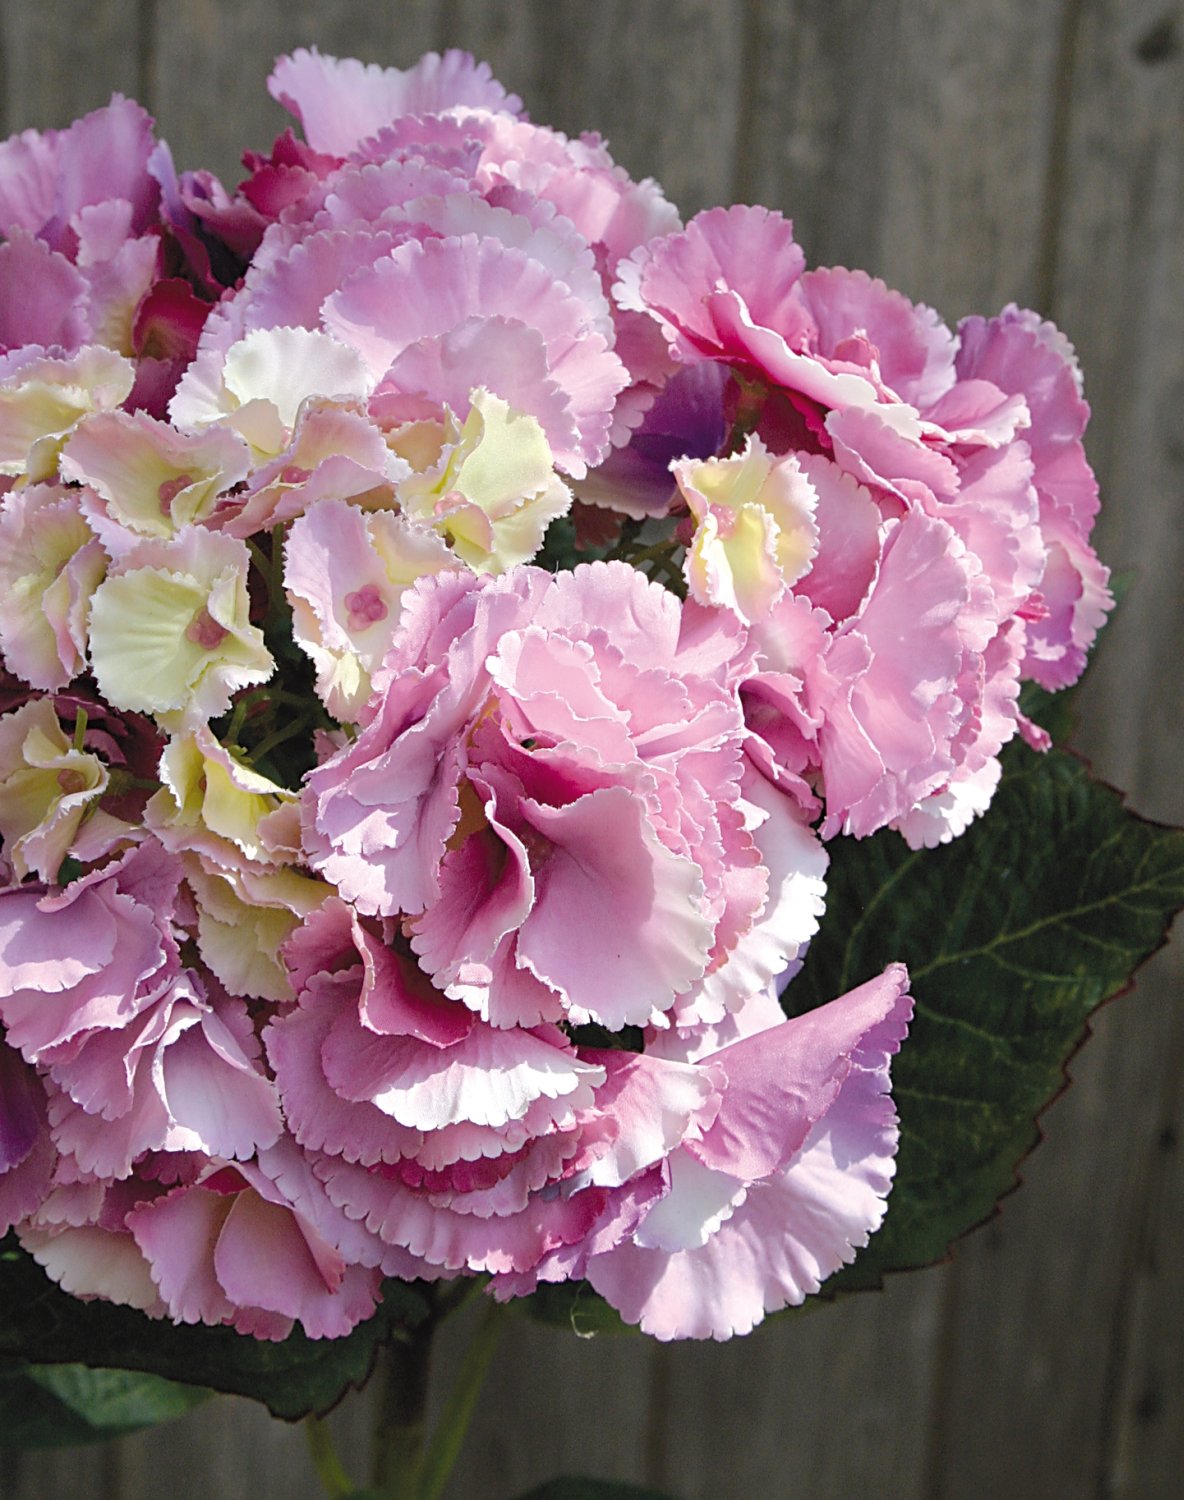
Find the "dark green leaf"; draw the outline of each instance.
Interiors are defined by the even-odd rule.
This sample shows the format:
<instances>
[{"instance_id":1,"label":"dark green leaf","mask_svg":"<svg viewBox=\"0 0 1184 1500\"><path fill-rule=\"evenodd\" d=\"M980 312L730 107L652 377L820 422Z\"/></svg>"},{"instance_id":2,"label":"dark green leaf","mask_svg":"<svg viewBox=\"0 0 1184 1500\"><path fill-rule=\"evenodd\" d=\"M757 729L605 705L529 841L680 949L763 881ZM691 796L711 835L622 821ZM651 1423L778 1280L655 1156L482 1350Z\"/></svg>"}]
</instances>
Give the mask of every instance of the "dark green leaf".
<instances>
[{"instance_id":1,"label":"dark green leaf","mask_svg":"<svg viewBox=\"0 0 1184 1500\"><path fill-rule=\"evenodd\" d=\"M801 975L783 998L795 1013L820 1005L900 959L909 965L917 1010L909 1037L893 1065L893 1086L902 1121L898 1170L884 1226L852 1265L828 1284L829 1292L878 1284L885 1270L915 1267L943 1257L952 1241L990 1215L998 1199L1016 1185L1016 1165L1039 1141L1035 1117L1065 1085L1065 1062L1083 1039L1091 1011L1128 985L1134 970L1162 943L1172 916L1184 902L1184 832L1147 822L1123 807L1119 794L1092 780L1083 764L1063 750L1039 756L1016 746L990 813L944 849L914 853L892 833L832 844L827 916Z\"/></svg>"},{"instance_id":2,"label":"dark green leaf","mask_svg":"<svg viewBox=\"0 0 1184 1500\"><path fill-rule=\"evenodd\" d=\"M58 1447L105 1440L177 1417L209 1397L210 1391L144 1374L112 1369L91 1369L79 1364L38 1366L15 1360L0 1361L0 1447Z\"/></svg>"},{"instance_id":3,"label":"dark green leaf","mask_svg":"<svg viewBox=\"0 0 1184 1500\"><path fill-rule=\"evenodd\" d=\"M518 1500L671 1500L670 1496L651 1489L620 1483L573 1476L563 1476L542 1485L519 1497Z\"/></svg>"},{"instance_id":4,"label":"dark green leaf","mask_svg":"<svg viewBox=\"0 0 1184 1500\"><path fill-rule=\"evenodd\" d=\"M0 1259L0 1354L44 1364L75 1363L140 1371L261 1400L278 1417L294 1419L330 1409L347 1390L366 1381L380 1345L400 1329L416 1325L428 1312L427 1302L415 1285L389 1280L384 1284L384 1301L375 1316L341 1339L310 1340L298 1330L282 1342L264 1342L226 1328L182 1327L150 1319L131 1309L98 1302L84 1303L57 1289L28 1257L7 1243Z\"/></svg>"}]
</instances>

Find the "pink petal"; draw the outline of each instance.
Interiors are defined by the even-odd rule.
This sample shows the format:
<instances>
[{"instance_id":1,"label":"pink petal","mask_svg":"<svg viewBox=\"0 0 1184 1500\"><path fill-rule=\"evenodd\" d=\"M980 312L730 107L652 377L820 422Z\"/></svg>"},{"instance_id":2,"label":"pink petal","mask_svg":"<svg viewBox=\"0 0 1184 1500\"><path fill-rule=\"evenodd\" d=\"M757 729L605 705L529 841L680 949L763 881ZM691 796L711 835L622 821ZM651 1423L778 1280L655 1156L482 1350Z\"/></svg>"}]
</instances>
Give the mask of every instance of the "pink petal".
<instances>
[{"instance_id":1,"label":"pink petal","mask_svg":"<svg viewBox=\"0 0 1184 1500\"><path fill-rule=\"evenodd\" d=\"M904 966L896 963L883 974L830 1003L724 1048L710 1059L727 1074L720 1109L709 1131L688 1149L706 1165L749 1183L766 1177L784 1167L837 1098L853 1065L853 1058L872 1030L891 1017L908 1017L912 1004L906 995L908 976Z\"/></svg>"},{"instance_id":2,"label":"pink petal","mask_svg":"<svg viewBox=\"0 0 1184 1500\"><path fill-rule=\"evenodd\" d=\"M565 808L552 808L525 798L521 806L524 817L551 847L537 875L537 904L519 931L518 958L541 979L567 994L570 1002L615 1031L627 1024L645 1024L652 1011L663 1011L704 972L713 941L712 923L701 913L702 881L695 861L671 853L660 843L641 803L624 787L611 787L591 793Z\"/></svg>"},{"instance_id":3,"label":"pink petal","mask_svg":"<svg viewBox=\"0 0 1184 1500\"><path fill-rule=\"evenodd\" d=\"M214 1269L214 1251L223 1226L236 1198L201 1187L181 1187L164 1197L135 1209L127 1217L127 1225L151 1269L152 1277L175 1322L219 1324L231 1318L235 1309L217 1280Z\"/></svg>"},{"instance_id":4,"label":"pink petal","mask_svg":"<svg viewBox=\"0 0 1184 1500\"><path fill-rule=\"evenodd\" d=\"M430 52L409 69L384 68L352 59L342 60L301 47L292 54L279 59L268 81L269 93L300 121L309 144L316 150L345 155L398 116L437 113L461 105L516 114L522 110L521 100L505 91L492 77L488 63L476 63L470 55L452 48L442 55Z\"/></svg>"},{"instance_id":5,"label":"pink petal","mask_svg":"<svg viewBox=\"0 0 1184 1500\"><path fill-rule=\"evenodd\" d=\"M65 257L23 231L9 229L7 238L0 246L0 348L13 348L28 344L60 347L65 353L75 350L87 341L91 329L86 310L87 282Z\"/></svg>"}]
</instances>

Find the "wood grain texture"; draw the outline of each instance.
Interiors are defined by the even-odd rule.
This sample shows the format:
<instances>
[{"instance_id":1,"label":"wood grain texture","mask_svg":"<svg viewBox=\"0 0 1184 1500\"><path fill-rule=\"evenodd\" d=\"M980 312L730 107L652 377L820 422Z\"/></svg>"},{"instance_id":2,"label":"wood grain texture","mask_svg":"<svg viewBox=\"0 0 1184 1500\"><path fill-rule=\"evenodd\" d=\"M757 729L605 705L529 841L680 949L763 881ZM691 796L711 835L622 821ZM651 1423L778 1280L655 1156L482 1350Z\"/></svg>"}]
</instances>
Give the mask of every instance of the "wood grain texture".
<instances>
[{"instance_id":1,"label":"wood grain texture","mask_svg":"<svg viewBox=\"0 0 1184 1500\"><path fill-rule=\"evenodd\" d=\"M208 164L233 184L244 146L266 146L287 120L263 89L274 54L299 45L406 66L425 48L462 45L485 57L536 118L570 132L598 129L631 173L656 176L687 213L710 202L761 201L791 214L811 262L860 264L953 318L1012 300L1041 303L1079 347L1095 412L1088 447L1104 488L1099 548L1114 568L1137 576L1082 694L1082 748L1146 815L1184 822L1179 753L1184 720L1179 644L1184 628L1184 88L1184 9L1179 0L877 0L746 0L726 7L701 0L437 0L364 5L352 0L187 0L184 5L0 1L4 128L64 123L117 88L144 98L183 166ZM877 1500L1175 1500L1184 1463L1184 1266L1177 1245L1184 1208L1184 963L1171 951L1149 968L1134 994L1102 1012L1093 1042L1073 1061L1074 1087L1043 1119L1047 1141L1024 1166L1025 1185L992 1224L960 1245L952 1264L893 1282L885 1293L776 1323L733 1346L661 1349L640 1339L584 1341L515 1323L496 1359L485 1401L451 1487L451 1500L504 1500L563 1470L663 1486L686 1498L874 1495ZM166 1428L83 1454L0 1456L0 1500L146 1500L168 1482L186 1500L300 1500L318 1494L300 1436L247 1403L222 1399ZM358 1474L364 1473L365 1398L332 1419ZM459 1362L465 1326L443 1337L435 1405Z\"/></svg>"},{"instance_id":2,"label":"wood grain texture","mask_svg":"<svg viewBox=\"0 0 1184 1500\"><path fill-rule=\"evenodd\" d=\"M0 97L0 110L5 134L29 127L45 128L67 125L74 118L107 102L113 90L135 97L143 94L141 5L129 0L97 0L85 6L85 14L70 0L46 0L35 5L5 4L0 12L0 59L3 65L3 91Z\"/></svg>"},{"instance_id":3,"label":"wood grain texture","mask_svg":"<svg viewBox=\"0 0 1184 1500\"><path fill-rule=\"evenodd\" d=\"M247 147L265 150L292 118L266 94L266 80L276 57L301 46L315 46L327 54L405 66L436 44L437 5L431 0L399 0L399 4L359 4L354 0L300 0L296 4L238 3L234 0L188 0L183 6L153 5L150 84L153 111L180 167L207 166L231 186L240 179L240 156Z\"/></svg>"},{"instance_id":4,"label":"wood grain texture","mask_svg":"<svg viewBox=\"0 0 1184 1500\"><path fill-rule=\"evenodd\" d=\"M1165 954L1142 976L1134 994L1099 1016L1096 1037L1071 1067L1075 1086L1046 1118L1047 1143L1024 1169L1027 1185L988 1232L965 1244L954 1270L946 1391L930 1495L978 1498L1002 1493L1147 1496L1170 1495L1181 1465L1181 1308L1184 1280L1167 1238L1179 1227L1179 1169L1168 1142L1181 1105L1181 994L1178 955ZM1164 820L1184 819L1184 800L1178 776L1182 701L1178 641L1184 613L1178 584L1184 519L1179 403L1184 387L1184 313L1177 290L1184 265L1184 73L1176 50L1144 62L1139 48L1164 22L1164 6L1117 4L1067 5L1062 16L1058 78L1064 139L1049 188L1054 213L1046 223L1049 311L1079 348L1095 413L1087 443L1104 491L1098 548L1116 570L1136 573L1129 597L1104 637L1083 696L1081 746L1102 776L1128 789L1133 806Z\"/></svg>"}]
</instances>

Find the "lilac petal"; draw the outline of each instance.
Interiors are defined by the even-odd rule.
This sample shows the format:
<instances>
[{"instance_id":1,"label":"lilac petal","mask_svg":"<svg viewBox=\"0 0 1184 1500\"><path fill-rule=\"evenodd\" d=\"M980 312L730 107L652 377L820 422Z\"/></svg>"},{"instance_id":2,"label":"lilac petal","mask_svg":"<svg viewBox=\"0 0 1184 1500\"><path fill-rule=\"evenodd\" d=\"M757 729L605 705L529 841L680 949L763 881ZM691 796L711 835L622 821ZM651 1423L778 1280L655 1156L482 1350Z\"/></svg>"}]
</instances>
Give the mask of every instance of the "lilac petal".
<instances>
[{"instance_id":1,"label":"lilac petal","mask_svg":"<svg viewBox=\"0 0 1184 1500\"><path fill-rule=\"evenodd\" d=\"M268 81L269 93L300 121L309 144L315 149L344 156L399 116L439 113L460 105L519 114L523 103L493 79L488 63L476 63L470 55L457 49L427 54L409 69L388 68L320 54L316 49L301 48L279 59Z\"/></svg>"},{"instance_id":2,"label":"lilac petal","mask_svg":"<svg viewBox=\"0 0 1184 1500\"><path fill-rule=\"evenodd\" d=\"M332 1200L385 1240L442 1269L500 1272L526 1271L556 1246L580 1243L598 1219L607 1198L606 1189L590 1188L569 1197L535 1195L523 1212L484 1220L435 1205L397 1180L325 1159L316 1165Z\"/></svg>"},{"instance_id":3,"label":"lilac petal","mask_svg":"<svg viewBox=\"0 0 1184 1500\"><path fill-rule=\"evenodd\" d=\"M569 1001L614 1030L628 1024L645 1024L653 1011L666 1011L675 997L703 974L713 941L713 925L701 912L702 883L699 868L692 860L671 853L659 842L642 804L625 787L610 787L591 793L565 808L551 808L524 798L521 810L528 821L553 847L536 876L539 899L519 933L518 956L540 979L567 993Z\"/></svg>"},{"instance_id":4,"label":"lilac petal","mask_svg":"<svg viewBox=\"0 0 1184 1500\"><path fill-rule=\"evenodd\" d=\"M35 892L13 890L0 894L0 1016L8 1027L9 1041L34 1062L43 1050L60 1044L89 1029L124 1026L150 1003L156 990L143 987L150 978L168 973L161 935L152 912L108 885L83 891L66 911L42 911Z\"/></svg>"},{"instance_id":5,"label":"lilac petal","mask_svg":"<svg viewBox=\"0 0 1184 1500\"><path fill-rule=\"evenodd\" d=\"M693 1120L705 1124L719 1104L716 1075L706 1069L641 1054L584 1050L580 1056L605 1068L607 1081L597 1090L595 1106L582 1117L590 1124L606 1118L612 1121L617 1131L607 1151L597 1157L587 1172L587 1180L599 1186L616 1187L670 1155L687 1134Z\"/></svg>"},{"instance_id":6,"label":"lilac petal","mask_svg":"<svg viewBox=\"0 0 1184 1500\"><path fill-rule=\"evenodd\" d=\"M275 1142L283 1127L275 1085L253 1067L243 1047L243 1039L227 1023L234 1015L249 1023L244 1006L236 1011L227 1008L225 1020L214 1012L207 1012L165 1051L161 1065L161 1088L172 1119L199 1138L203 1151L229 1159L246 1158Z\"/></svg>"},{"instance_id":7,"label":"lilac petal","mask_svg":"<svg viewBox=\"0 0 1184 1500\"><path fill-rule=\"evenodd\" d=\"M888 1063L903 1034L909 1007L904 999L884 1021L872 1027L853 1054L848 1080L829 1110L805 1140L801 1152L782 1169L750 1187L742 1204L701 1247L668 1253L626 1243L589 1261L587 1279L630 1321L661 1340L690 1337L723 1339L749 1332L768 1312L799 1303L853 1255L882 1221L893 1172L898 1133L896 1113L888 1093Z\"/></svg>"},{"instance_id":8,"label":"lilac petal","mask_svg":"<svg viewBox=\"0 0 1184 1500\"><path fill-rule=\"evenodd\" d=\"M702 1140L687 1148L706 1165L751 1183L781 1169L800 1148L808 1133L832 1106L853 1066L853 1057L871 1031L890 1017L909 1014L911 1004L906 995L909 974L902 964L892 965L880 976L828 1004L724 1048L709 1060L728 1077L719 1113Z\"/></svg>"},{"instance_id":9,"label":"lilac petal","mask_svg":"<svg viewBox=\"0 0 1184 1500\"><path fill-rule=\"evenodd\" d=\"M218 1324L230 1318L235 1310L215 1277L213 1259L218 1238L235 1198L203 1187L181 1187L162 1198L134 1209L127 1217L127 1225L151 1269L152 1277L175 1322Z\"/></svg>"},{"instance_id":10,"label":"lilac petal","mask_svg":"<svg viewBox=\"0 0 1184 1500\"><path fill-rule=\"evenodd\" d=\"M45 1129L45 1089L37 1074L17 1053L0 1039L0 1173L9 1172L27 1158Z\"/></svg>"},{"instance_id":11,"label":"lilac petal","mask_svg":"<svg viewBox=\"0 0 1184 1500\"><path fill-rule=\"evenodd\" d=\"M434 1130L453 1123L466 1122L497 1127L522 1117L539 1097L589 1099L589 1089L601 1083L604 1071L532 1032L506 1032L477 1023L466 1038L444 1050L408 1039L390 1039L366 1033L344 1016L333 1023L321 1051L327 1080L347 1098L368 1099L399 1123L413 1129Z\"/></svg>"},{"instance_id":12,"label":"lilac petal","mask_svg":"<svg viewBox=\"0 0 1184 1500\"><path fill-rule=\"evenodd\" d=\"M342 1097L325 1079L320 1055L338 1006L356 994L356 985L346 976L336 995L327 983L318 986L316 993L305 992L298 1006L271 1020L264 1034L268 1056L276 1075L288 1125L301 1146L371 1165L381 1161L393 1162L414 1153L423 1142L423 1135L398 1124L368 1100L356 1101Z\"/></svg>"},{"instance_id":13,"label":"lilac petal","mask_svg":"<svg viewBox=\"0 0 1184 1500\"><path fill-rule=\"evenodd\" d=\"M72 352L85 343L91 330L86 311L87 281L64 256L18 229L0 246L0 348L17 348L28 343L59 347L63 352Z\"/></svg>"}]
</instances>

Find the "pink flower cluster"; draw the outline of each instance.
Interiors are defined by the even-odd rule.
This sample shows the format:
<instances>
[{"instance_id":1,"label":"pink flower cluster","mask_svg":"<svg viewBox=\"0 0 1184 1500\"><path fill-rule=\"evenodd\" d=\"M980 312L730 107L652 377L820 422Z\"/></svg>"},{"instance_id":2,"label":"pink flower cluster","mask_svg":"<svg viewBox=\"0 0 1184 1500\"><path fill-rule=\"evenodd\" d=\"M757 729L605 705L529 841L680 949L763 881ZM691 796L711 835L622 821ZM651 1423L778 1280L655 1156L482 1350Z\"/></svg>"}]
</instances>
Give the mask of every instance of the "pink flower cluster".
<instances>
[{"instance_id":1,"label":"pink flower cluster","mask_svg":"<svg viewBox=\"0 0 1184 1500\"><path fill-rule=\"evenodd\" d=\"M1088 537L1098 498L1080 443L1087 413L1071 348L1051 326L1013 308L957 330L860 272L806 269L788 222L761 208L712 209L684 227L653 181L632 182L593 135L574 140L529 122L485 67L455 52L398 72L301 51L277 63L270 89L298 120L231 195L208 173L177 175L142 111L122 99L60 133L27 132L0 147L0 1219L66 1291L268 1338L341 1336L374 1309L382 1279L483 1275L498 1299L579 1277L656 1337L729 1337L816 1290L882 1222L898 1138L888 1072L912 1011L903 965L792 1021L777 1002L823 917L828 839L894 827L917 848L953 838L988 806L1008 739L1043 740L1017 709L1022 678L1054 689L1075 679L1110 600Z\"/></svg>"}]
</instances>

